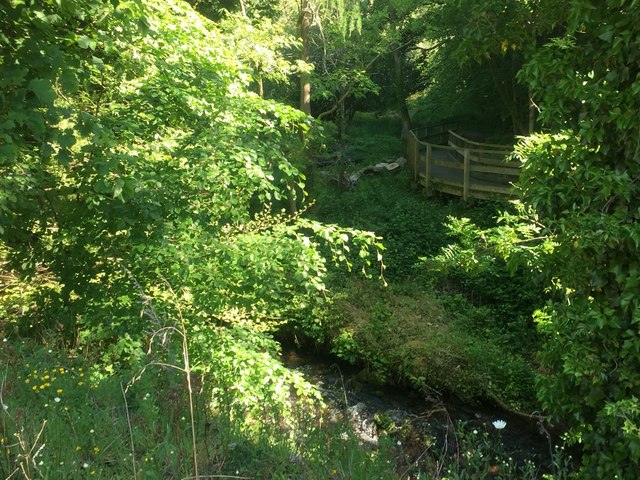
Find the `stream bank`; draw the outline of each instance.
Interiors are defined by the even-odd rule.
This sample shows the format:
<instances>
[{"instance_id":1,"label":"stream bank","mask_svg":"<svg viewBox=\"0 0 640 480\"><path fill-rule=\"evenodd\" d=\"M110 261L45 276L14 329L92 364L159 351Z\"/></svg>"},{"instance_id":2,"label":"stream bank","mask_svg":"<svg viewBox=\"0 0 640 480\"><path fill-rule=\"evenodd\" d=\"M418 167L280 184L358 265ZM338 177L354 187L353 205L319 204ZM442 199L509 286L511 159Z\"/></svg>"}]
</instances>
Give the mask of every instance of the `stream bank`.
<instances>
[{"instance_id":1,"label":"stream bank","mask_svg":"<svg viewBox=\"0 0 640 480\"><path fill-rule=\"evenodd\" d=\"M537 418L518 415L490 405L466 405L451 399L435 401L403 388L368 382L357 368L339 363L329 357L304 353L288 349L281 357L287 367L301 372L307 380L319 389L327 406L327 418L331 421L346 419L362 443L376 449L382 442L393 442L397 447L397 471L404 479L410 472L414 475L437 473L438 478L447 464L473 461L486 464L486 478L517 478L506 472L526 469L532 476L527 478L542 478L543 474L552 472L552 447L558 441ZM500 420L505 422L504 428L495 428L501 426Z\"/></svg>"}]
</instances>

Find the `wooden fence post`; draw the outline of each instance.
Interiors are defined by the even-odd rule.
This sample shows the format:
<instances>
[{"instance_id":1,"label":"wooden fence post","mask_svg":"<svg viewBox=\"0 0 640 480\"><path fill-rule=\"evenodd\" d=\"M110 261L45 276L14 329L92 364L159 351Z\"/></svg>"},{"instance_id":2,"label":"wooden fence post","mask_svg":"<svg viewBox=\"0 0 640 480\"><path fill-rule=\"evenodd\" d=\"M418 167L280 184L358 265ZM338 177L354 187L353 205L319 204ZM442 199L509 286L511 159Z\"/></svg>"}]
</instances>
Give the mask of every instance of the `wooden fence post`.
<instances>
[{"instance_id":1,"label":"wooden fence post","mask_svg":"<svg viewBox=\"0 0 640 480\"><path fill-rule=\"evenodd\" d=\"M417 189L419 186L420 164L420 141L414 136L414 153L415 159L414 179L414 183Z\"/></svg>"},{"instance_id":2,"label":"wooden fence post","mask_svg":"<svg viewBox=\"0 0 640 480\"><path fill-rule=\"evenodd\" d=\"M419 165L420 163L418 146L419 144L418 140L416 136L413 132L410 132L409 137L410 142L409 147L409 152L411 163L411 188L415 190L418 186Z\"/></svg>"},{"instance_id":3,"label":"wooden fence post","mask_svg":"<svg viewBox=\"0 0 640 480\"><path fill-rule=\"evenodd\" d=\"M431 177L432 155L432 144L428 143L426 145L425 174L425 192L428 196L432 193L431 188Z\"/></svg>"},{"instance_id":4,"label":"wooden fence post","mask_svg":"<svg viewBox=\"0 0 640 480\"><path fill-rule=\"evenodd\" d=\"M464 159L463 182L463 201L467 202L469 197L470 183L470 148L464 148Z\"/></svg>"}]
</instances>

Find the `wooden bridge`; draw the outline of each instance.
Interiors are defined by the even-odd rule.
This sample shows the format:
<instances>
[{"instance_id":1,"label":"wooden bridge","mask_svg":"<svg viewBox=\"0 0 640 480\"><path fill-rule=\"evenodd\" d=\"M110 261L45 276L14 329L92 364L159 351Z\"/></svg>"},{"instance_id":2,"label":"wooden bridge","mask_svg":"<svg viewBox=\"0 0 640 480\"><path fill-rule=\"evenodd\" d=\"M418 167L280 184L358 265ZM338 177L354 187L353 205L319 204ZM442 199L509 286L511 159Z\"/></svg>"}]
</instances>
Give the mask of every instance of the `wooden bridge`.
<instances>
[{"instance_id":1,"label":"wooden bridge","mask_svg":"<svg viewBox=\"0 0 640 480\"><path fill-rule=\"evenodd\" d=\"M412 175L412 183L415 187L419 185L424 186L428 194L434 191L444 192L462 197L465 201L471 198L491 199L500 196L513 196L512 184L520 175L522 164L517 161L506 161L507 156L512 152L512 146L476 142L463 137L450 129L456 124L442 124L437 126L414 130L410 133L407 149L408 166Z\"/></svg>"}]
</instances>

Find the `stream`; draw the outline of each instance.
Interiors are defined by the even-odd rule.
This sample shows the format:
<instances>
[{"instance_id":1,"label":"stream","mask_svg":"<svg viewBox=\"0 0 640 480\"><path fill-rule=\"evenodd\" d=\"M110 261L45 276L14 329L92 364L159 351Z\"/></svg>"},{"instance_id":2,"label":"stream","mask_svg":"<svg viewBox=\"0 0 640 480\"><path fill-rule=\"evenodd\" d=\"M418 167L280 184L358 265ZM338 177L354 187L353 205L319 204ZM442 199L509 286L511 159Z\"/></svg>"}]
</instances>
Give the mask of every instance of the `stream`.
<instances>
[{"instance_id":1,"label":"stream","mask_svg":"<svg viewBox=\"0 0 640 480\"><path fill-rule=\"evenodd\" d=\"M500 458L512 460L513 465L522 466L527 460L538 466L537 476L551 472L550 444L557 444L557 439L535 418L509 412L490 405L464 405L453 400L439 401L431 400L404 388L370 383L363 379L364 375L355 367L340 364L330 358L290 350L283 353L282 360L287 367L299 371L311 383L319 389L329 410L330 418L347 418L353 429L363 443L375 448L382 434L386 431L401 448L403 466L414 471L428 472L429 465L433 468L434 459L446 456L453 460L469 453L461 451L472 445L481 445L483 437L494 445L502 443ZM498 419L506 422L505 428L498 429L493 425ZM460 423L464 424L464 433L460 434ZM473 435L477 435L477 439L468 440ZM497 472L488 476L493 479Z\"/></svg>"}]
</instances>

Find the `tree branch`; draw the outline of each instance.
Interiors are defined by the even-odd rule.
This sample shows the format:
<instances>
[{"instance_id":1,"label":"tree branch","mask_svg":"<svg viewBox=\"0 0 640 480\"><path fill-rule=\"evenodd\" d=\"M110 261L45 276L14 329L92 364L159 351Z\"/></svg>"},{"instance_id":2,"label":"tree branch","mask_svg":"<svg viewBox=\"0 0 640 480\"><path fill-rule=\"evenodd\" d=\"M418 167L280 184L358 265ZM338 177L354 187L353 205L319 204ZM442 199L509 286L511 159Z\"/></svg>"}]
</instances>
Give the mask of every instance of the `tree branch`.
<instances>
[{"instance_id":1,"label":"tree branch","mask_svg":"<svg viewBox=\"0 0 640 480\"><path fill-rule=\"evenodd\" d=\"M348 83L345 91L334 104L330 109L323 112L318 115L316 119L320 120L336 111L341 103L350 95L354 88L356 83L353 79L352 81ZM395 51L403 48L413 41L412 39L388 51L381 51L365 66L364 71L369 70L374 63L385 53L391 53Z\"/></svg>"},{"instance_id":2,"label":"tree branch","mask_svg":"<svg viewBox=\"0 0 640 480\"><path fill-rule=\"evenodd\" d=\"M430 47L422 47L417 44L414 46L407 49L408 51L415 50L419 50L425 52L429 52L437 49L444 45L448 39L446 39L441 41L435 45Z\"/></svg>"}]
</instances>

